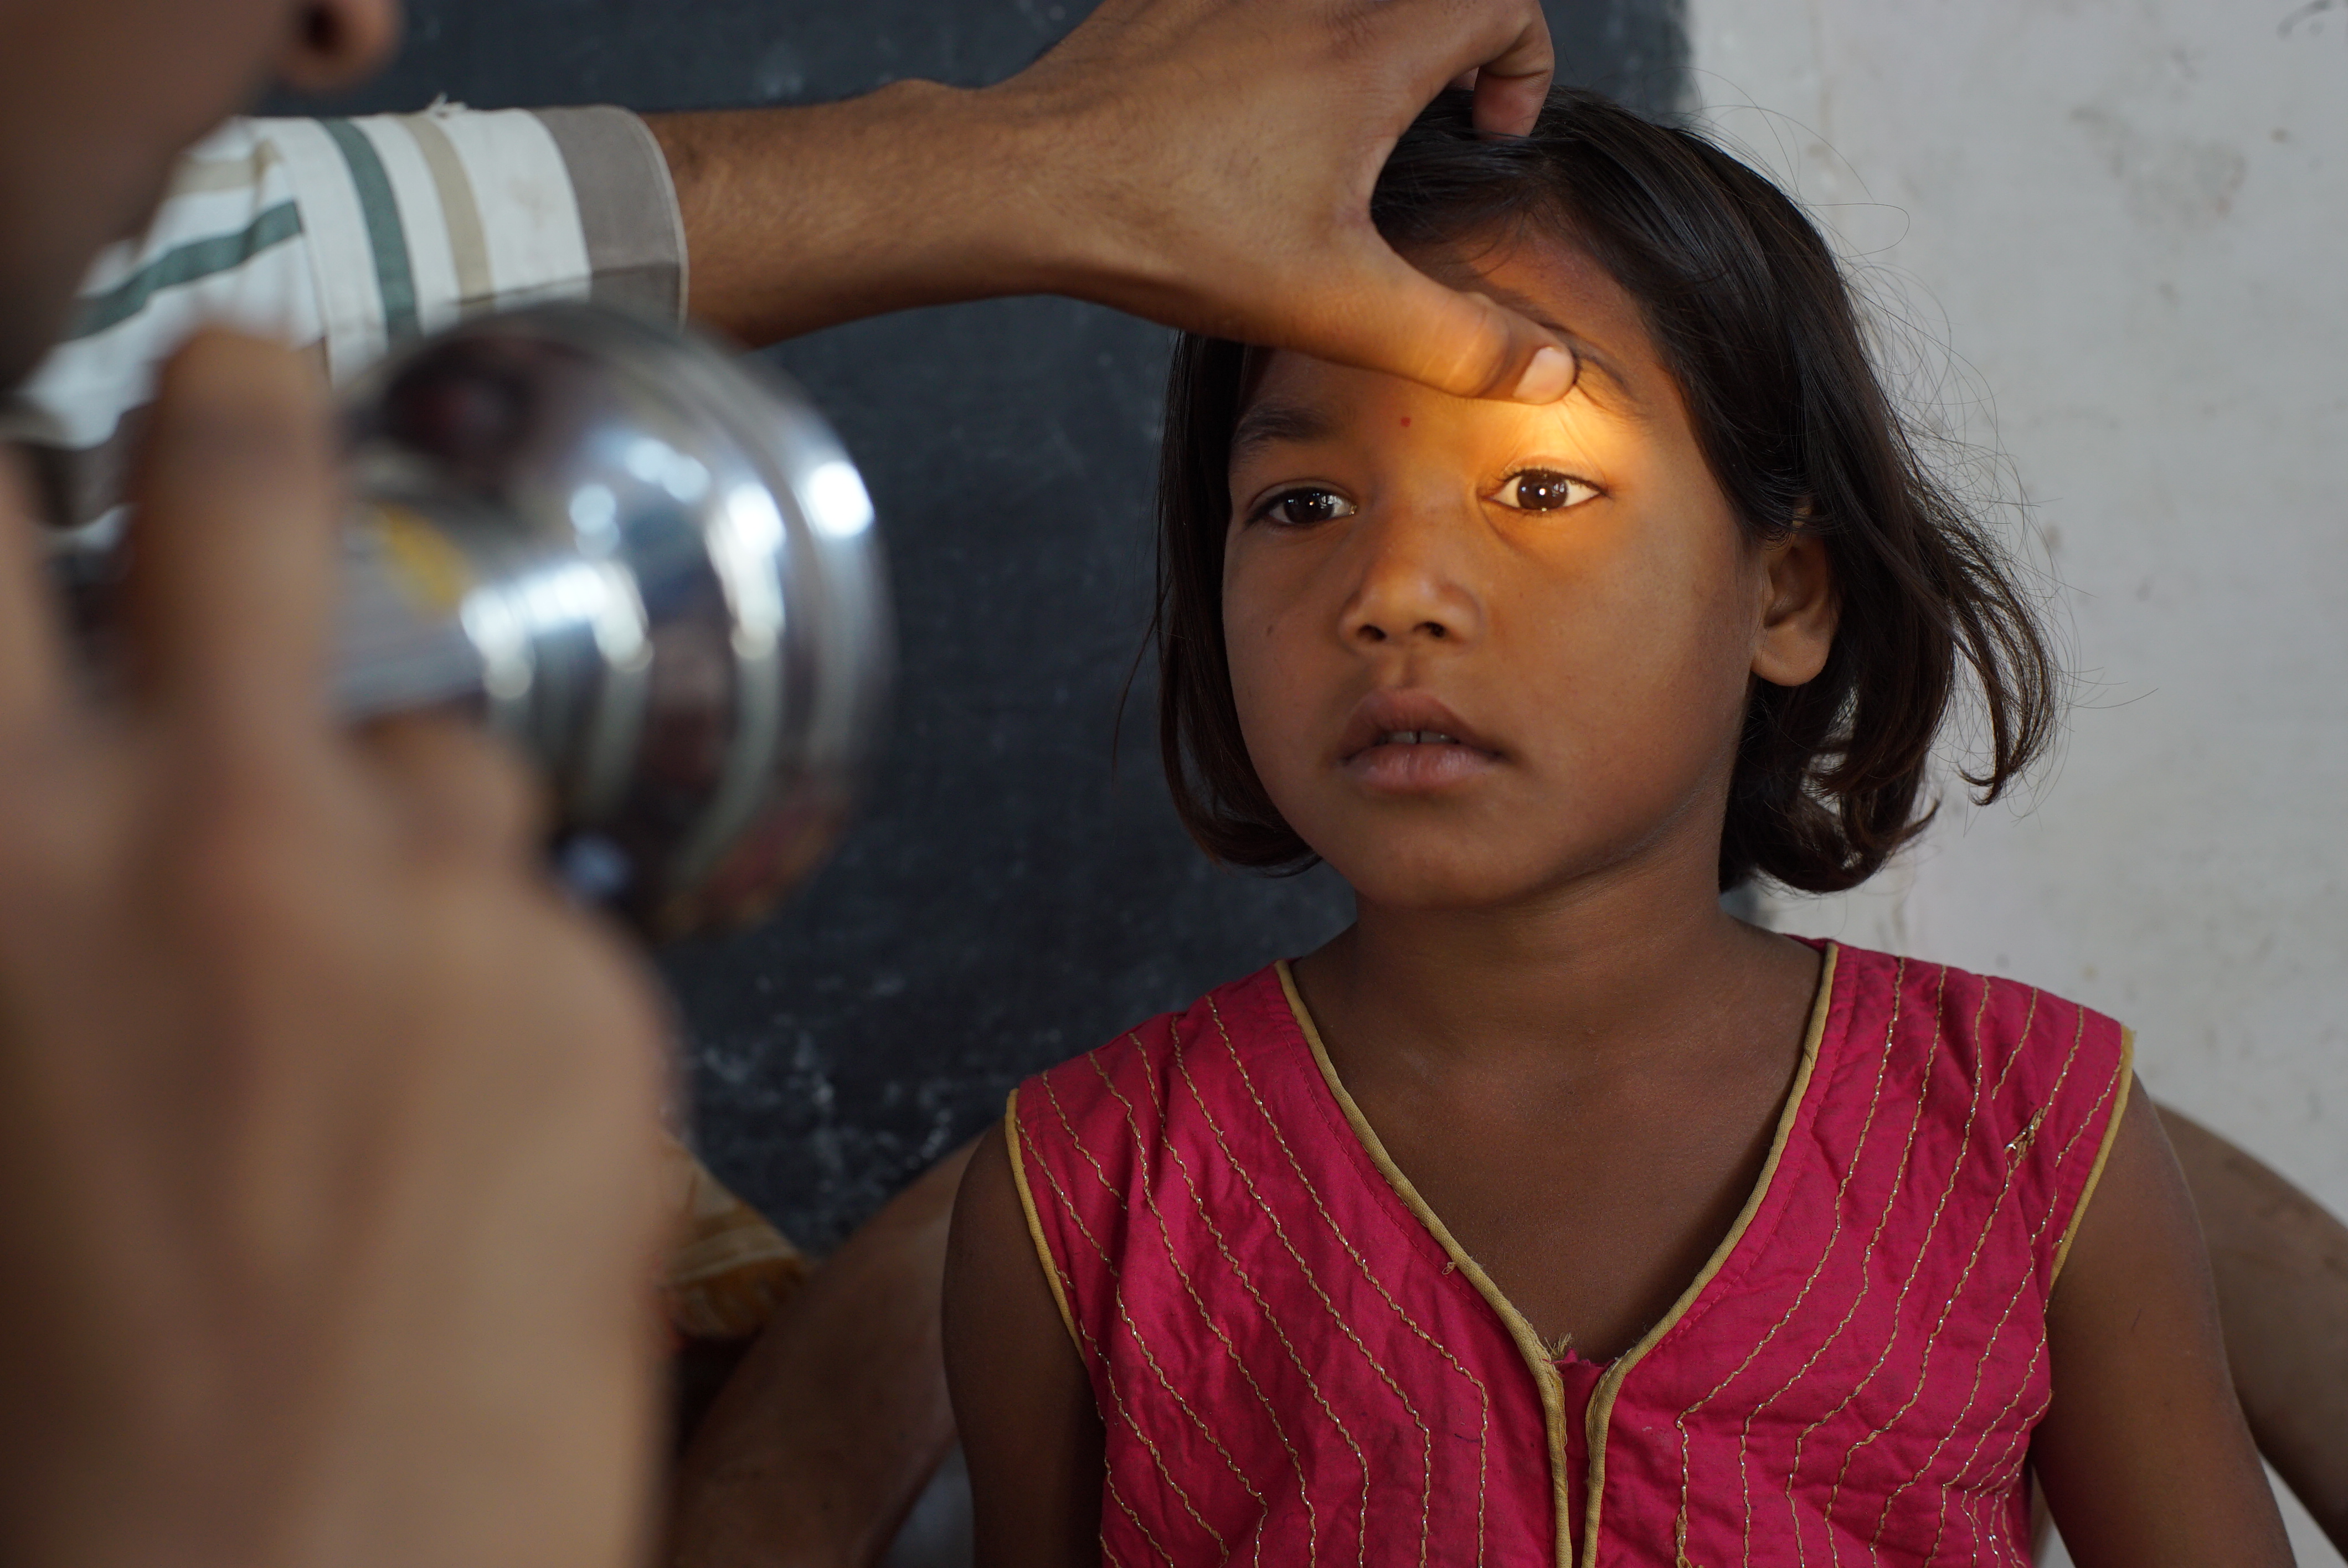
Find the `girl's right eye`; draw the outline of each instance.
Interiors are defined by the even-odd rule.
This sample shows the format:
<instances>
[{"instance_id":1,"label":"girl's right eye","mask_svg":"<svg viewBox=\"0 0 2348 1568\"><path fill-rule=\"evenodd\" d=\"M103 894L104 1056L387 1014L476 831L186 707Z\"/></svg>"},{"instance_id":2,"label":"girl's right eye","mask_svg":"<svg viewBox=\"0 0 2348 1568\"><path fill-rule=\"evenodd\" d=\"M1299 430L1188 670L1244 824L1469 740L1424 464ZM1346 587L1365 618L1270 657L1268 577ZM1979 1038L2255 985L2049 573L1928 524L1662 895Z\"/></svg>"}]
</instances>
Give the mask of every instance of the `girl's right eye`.
<instances>
[{"instance_id":1,"label":"girl's right eye","mask_svg":"<svg viewBox=\"0 0 2348 1568\"><path fill-rule=\"evenodd\" d=\"M1355 515L1356 507L1350 500L1327 488L1306 487L1282 491L1266 500L1257 508L1253 519L1289 528L1303 528Z\"/></svg>"}]
</instances>

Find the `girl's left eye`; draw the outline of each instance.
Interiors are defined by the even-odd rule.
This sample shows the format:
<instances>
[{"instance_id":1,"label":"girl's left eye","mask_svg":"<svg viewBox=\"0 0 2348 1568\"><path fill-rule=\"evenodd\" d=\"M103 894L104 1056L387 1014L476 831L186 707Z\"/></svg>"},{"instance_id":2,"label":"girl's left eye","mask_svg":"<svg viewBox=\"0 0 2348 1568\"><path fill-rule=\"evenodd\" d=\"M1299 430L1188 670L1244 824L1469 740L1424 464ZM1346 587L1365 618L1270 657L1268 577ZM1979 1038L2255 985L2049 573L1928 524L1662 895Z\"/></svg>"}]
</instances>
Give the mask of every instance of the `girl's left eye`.
<instances>
[{"instance_id":1,"label":"girl's left eye","mask_svg":"<svg viewBox=\"0 0 2348 1568\"><path fill-rule=\"evenodd\" d=\"M1509 477L1494 497L1503 505L1526 511L1552 511L1576 506L1597 496L1600 492L1590 483L1560 472L1537 468L1523 470Z\"/></svg>"}]
</instances>

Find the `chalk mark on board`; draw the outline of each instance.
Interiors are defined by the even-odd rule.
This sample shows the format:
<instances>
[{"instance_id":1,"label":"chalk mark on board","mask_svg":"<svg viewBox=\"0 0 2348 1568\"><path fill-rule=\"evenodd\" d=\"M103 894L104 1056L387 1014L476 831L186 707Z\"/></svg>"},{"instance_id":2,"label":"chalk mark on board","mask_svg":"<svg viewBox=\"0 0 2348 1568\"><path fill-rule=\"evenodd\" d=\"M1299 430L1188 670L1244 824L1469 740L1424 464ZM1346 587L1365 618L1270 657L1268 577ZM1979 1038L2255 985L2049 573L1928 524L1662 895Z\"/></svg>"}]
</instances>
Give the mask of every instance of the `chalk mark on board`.
<instances>
[{"instance_id":1,"label":"chalk mark on board","mask_svg":"<svg viewBox=\"0 0 2348 1568\"><path fill-rule=\"evenodd\" d=\"M2348 9L2348 0L2307 0L2287 15L2278 27L2278 36L2288 39L2302 23L2310 23L2326 12ZM2309 27L2311 32L2320 31L2320 24Z\"/></svg>"}]
</instances>

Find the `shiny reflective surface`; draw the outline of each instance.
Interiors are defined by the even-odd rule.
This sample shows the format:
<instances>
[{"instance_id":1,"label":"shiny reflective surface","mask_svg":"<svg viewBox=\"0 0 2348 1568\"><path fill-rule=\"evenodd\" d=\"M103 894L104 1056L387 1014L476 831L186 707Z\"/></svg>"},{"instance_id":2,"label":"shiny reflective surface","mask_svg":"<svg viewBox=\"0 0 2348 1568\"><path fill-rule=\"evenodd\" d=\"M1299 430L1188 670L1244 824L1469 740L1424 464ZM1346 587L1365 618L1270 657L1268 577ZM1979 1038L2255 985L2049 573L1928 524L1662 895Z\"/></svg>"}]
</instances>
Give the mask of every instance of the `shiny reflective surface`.
<instances>
[{"instance_id":1,"label":"shiny reflective surface","mask_svg":"<svg viewBox=\"0 0 2348 1568\"><path fill-rule=\"evenodd\" d=\"M382 365L354 390L354 479L362 502L352 529L339 698L353 717L451 700L469 701L541 765L560 801L559 864L582 888L615 902L656 937L753 917L813 866L835 837L885 703L892 637L872 507L856 468L802 394L695 339L588 306L547 306L479 320L418 345Z\"/></svg>"}]
</instances>

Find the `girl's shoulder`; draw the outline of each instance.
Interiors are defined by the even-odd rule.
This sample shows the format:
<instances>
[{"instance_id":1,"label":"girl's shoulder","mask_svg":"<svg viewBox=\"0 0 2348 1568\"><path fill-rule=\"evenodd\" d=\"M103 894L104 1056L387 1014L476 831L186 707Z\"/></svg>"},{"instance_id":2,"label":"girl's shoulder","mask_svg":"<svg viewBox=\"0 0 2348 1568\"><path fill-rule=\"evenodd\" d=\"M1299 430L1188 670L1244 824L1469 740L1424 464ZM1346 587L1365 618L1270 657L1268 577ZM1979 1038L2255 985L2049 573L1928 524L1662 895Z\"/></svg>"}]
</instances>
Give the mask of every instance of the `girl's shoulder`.
<instances>
[{"instance_id":1,"label":"girl's shoulder","mask_svg":"<svg viewBox=\"0 0 2348 1568\"><path fill-rule=\"evenodd\" d=\"M1275 964L1210 990L1186 1008L1154 1016L1090 1051L1029 1077L1014 1091L1009 1109L1009 1124L1025 1138L1097 1143L1093 1129L1114 1130L1110 1143L1152 1138L1163 1126L1169 1104L1178 1100L1215 1102L1231 1093L1262 1093L1262 1076L1282 1071L1297 1027L1289 1001L1283 965Z\"/></svg>"},{"instance_id":2,"label":"girl's shoulder","mask_svg":"<svg viewBox=\"0 0 2348 1568\"><path fill-rule=\"evenodd\" d=\"M1829 967L1807 1053L1811 1071L1822 1080L1809 1107L1817 1141L1856 1160L1890 1159L1965 1163L2009 1198L2041 1189L2065 1211L2090 1193L2127 1102L2132 1076L2133 1035L2112 1018L2040 987L1916 958L1821 943ZM2070 1226L2057 1223L2048 1239L2059 1248Z\"/></svg>"},{"instance_id":3,"label":"girl's shoulder","mask_svg":"<svg viewBox=\"0 0 2348 1568\"><path fill-rule=\"evenodd\" d=\"M2085 1070L2111 1070L2132 1052L2132 1031L2105 1014L2023 980L1978 974L1930 960L1819 941L1828 961L1820 1017L1813 1030L1839 1038L1849 1051L1861 1055L1917 1045L1958 1066L2044 1087Z\"/></svg>"}]
</instances>

